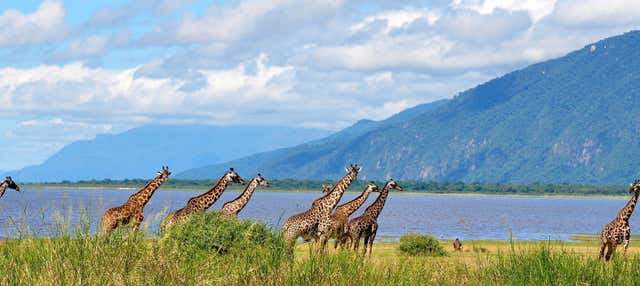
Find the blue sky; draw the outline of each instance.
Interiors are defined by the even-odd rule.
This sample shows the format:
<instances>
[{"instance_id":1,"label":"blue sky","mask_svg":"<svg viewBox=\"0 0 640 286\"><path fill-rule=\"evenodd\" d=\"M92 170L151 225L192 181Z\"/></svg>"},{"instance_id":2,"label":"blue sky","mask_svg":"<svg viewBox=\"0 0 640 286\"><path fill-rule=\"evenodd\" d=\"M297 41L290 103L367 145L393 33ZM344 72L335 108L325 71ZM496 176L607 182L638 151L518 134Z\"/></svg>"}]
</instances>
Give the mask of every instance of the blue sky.
<instances>
[{"instance_id":1,"label":"blue sky","mask_svg":"<svg viewBox=\"0 0 640 286\"><path fill-rule=\"evenodd\" d=\"M119 132L149 123L236 125L241 124L272 124L333 129L338 129L364 118L378 120L417 104L454 96L459 92L497 76L532 63L559 56L603 38L636 29L640 26L640 1L550 0L347 1L339 0L257 0L215 1L141 0L95 1L0 1L0 152L11 158L0 163L0 170L9 170L39 163L69 142L93 138L97 134Z\"/></svg>"}]
</instances>

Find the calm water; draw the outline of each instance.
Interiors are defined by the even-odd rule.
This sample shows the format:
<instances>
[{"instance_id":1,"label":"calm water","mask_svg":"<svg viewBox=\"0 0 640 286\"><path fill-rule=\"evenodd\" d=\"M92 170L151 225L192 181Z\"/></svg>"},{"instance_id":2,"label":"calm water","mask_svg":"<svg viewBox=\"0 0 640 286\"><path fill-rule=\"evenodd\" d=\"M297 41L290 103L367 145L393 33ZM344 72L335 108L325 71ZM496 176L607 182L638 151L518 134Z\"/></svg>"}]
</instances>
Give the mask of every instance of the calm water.
<instances>
[{"instance_id":1,"label":"calm water","mask_svg":"<svg viewBox=\"0 0 640 286\"><path fill-rule=\"evenodd\" d=\"M392 193L379 220L379 236L399 236L407 232L430 233L438 238L483 239L509 240L510 232L516 240L537 240L554 239L567 240L574 234L597 234L605 224L609 222L626 203L625 199L575 198L489 197L485 196L442 196ZM92 230L98 226L100 217L106 209L123 203L134 190L115 190L111 189L89 190L50 189L25 189L20 194L9 189L0 200L0 236L15 237L25 225L38 236L55 235L60 221L76 224L82 212L92 223ZM267 192L260 189L239 216L266 222L270 226L279 227L288 216L305 210L320 193L301 193ZM169 211L182 207L187 200L204 191L175 191L159 190L145 208L145 226L154 231ZM226 192L212 208L217 210L225 202L237 196L237 192ZM634 215L630 222L632 229L640 232L639 215ZM342 200L346 201L358 195L354 193L346 193ZM368 199L367 205L375 199L375 194Z\"/></svg>"}]
</instances>

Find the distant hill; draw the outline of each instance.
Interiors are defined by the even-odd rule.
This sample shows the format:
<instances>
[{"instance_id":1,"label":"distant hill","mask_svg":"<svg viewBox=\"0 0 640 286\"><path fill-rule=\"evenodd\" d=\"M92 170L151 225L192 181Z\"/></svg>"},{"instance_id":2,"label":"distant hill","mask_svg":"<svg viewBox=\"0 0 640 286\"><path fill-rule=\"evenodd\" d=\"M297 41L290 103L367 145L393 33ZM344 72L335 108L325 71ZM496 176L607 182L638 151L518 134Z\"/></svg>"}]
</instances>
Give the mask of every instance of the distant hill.
<instances>
[{"instance_id":1,"label":"distant hill","mask_svg":"<svg viewBox=\"0 0 640 286\"><path fill-rule=\"evenodd\" d=\"M5 173L22 182L52 182L66 180L100 179L105 178L115 179L130 178L150 178L163 165L168 165L175 174L190 168L218 162L222 162L256 153L294 145L331 135L331 131L315 129L294 128L279 126L219 126L197 125L147 125L114 135L98 135L94 140L80 141L69 144L40 165L28 167L21 170ZM217 172L208 176L218 176Z\"/></svg>"},{"instance_id":2,"label":"distant hill","mask_svg":"<svg viewBox=\"0 0 640 286\"><path fill-rule=\"evenodd\" d=\"M405 110L391 116L385 120L377 121L363 119L344 129L329 136L293 147L281 149L269 152L260 153L227 163L210 165L189 170L177 175L176 178L197 179L204 179L209 178L211 173L218 173L223 171L230 166L238 166L245 170L250 170L250 173L255 173L261 170L272 170L271 167L280 163L287 164L293 164L302 163L309 159L313 158L314 154L323 154L339 147L340 144L356 139L373 130L399 123L405 122L420 115L434 110L446 104L448 100L445 99L419 105ZM291 178L284 175L280 178Z\"/></svg>"},{"instance_id":3,"label":"distant hill","mask_svg":"<svg viewBox=\"0 0 640 286\"><path fill-rule=\"evenodd\" d=\"M640 175L640 32L634 31L588 45L563 57L532 65L497 78L463 92L442 106L404 121L376 127L367 121L359 123L369 131L326 144L308 144L254 155L222 164L186 171L180 177L197 178L209 173L217 173L232 164L242 173L253 173L259 169L269 178L335 178L342 175L344 166L354 162L365 166L360 178L386 178L418 180L501 182L565 182L591 184L624 184Z\"/></svg>"}]
</instances>

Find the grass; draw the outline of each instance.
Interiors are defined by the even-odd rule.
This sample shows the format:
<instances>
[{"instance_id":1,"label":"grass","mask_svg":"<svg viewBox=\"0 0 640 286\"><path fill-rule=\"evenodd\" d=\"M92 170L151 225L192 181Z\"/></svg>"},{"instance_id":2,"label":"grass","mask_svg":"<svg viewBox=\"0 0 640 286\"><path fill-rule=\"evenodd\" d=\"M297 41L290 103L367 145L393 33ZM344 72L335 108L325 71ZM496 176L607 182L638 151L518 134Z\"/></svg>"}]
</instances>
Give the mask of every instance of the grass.
<instances>
[{"instance_id":1,"label":"grass","mask_svg":"<svg viewBox=\"0 0 640 286\"><path fill-rule=\"evenodd\" d=\"M221 218L211 211L205 215L199 216L161 236L143 231L138 233L119 232L109 237L92 235L89 231L89 223L85 221L78 225L62 227L60 234L50 238L31 238L11 239L0 242L0 285L272 285L551 285L634 285L640 272L640 250L633 241L628 261L618 258L612 263L604 263L597 260L598 244L594 241L567 243L555 241L537 242L463 241L463 251L452 251L451 241L438 241L449 254L443 257L413 256L404 254L397 242L382 242L374 244L373 257L366 258L347 250L330 250L328 254L319 256L314 254L310 243L298 243L293 256L287 256L280 235L260 223Z\"/></svg>"}]
</instances>

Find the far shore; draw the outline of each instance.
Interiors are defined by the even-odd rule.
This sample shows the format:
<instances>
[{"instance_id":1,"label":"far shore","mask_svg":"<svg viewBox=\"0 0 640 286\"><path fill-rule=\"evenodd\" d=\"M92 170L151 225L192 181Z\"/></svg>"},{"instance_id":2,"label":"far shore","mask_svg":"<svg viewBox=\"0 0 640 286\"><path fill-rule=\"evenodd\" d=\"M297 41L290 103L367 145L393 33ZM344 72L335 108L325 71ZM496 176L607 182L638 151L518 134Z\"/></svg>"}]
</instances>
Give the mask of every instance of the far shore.
<instances>
[{"instance_id":1,"label":"far shore","mask_svg":"<svg viewBox=\"0 0 640 286\"><path fill-rule=\"evenodd\" d=\"M490 193L480 192L476 193L470 192L436 192L408 190L405 189L403 192L394 192L394 195L414 195L468 197L466 196L481 197L512 197L535 198L590 198L613 199L628 199L629 195L613 194L583 194L561 193L546 193L542 194L536 193L529 194L521 193ZM138 190L143 185L136 187L132 186L104 185L77 185L55 184L23 184L22 189L58 189L81 190L114 190L131 191ZM165 191L204 191L209 190L211 186L195 186L179 186L161 187L160 190ZM309 193L316 193L321 194L320 189L291 189L271 188L267 189L261 188L258 192L274 192ZM231 186L226 192L242 192L243 187ZM347 193L360 193L361 190L349 189Z\"/></svg>"}]
</instances>

